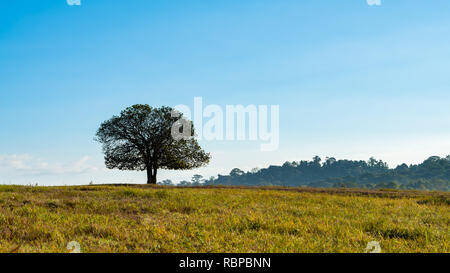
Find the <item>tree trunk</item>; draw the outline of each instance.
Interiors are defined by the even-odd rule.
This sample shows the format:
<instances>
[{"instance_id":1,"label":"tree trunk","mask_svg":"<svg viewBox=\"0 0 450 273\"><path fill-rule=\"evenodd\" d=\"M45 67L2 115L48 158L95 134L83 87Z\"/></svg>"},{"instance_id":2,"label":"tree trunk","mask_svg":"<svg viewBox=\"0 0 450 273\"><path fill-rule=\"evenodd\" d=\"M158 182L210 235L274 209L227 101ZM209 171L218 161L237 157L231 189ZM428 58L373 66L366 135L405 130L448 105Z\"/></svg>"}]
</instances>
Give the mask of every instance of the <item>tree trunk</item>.
<instances>
[{"instance_id":1,"label":"tree trunk","mask_svg":"<svg viewBox=\"0 0 450 273\"><path fill-rule=\"evenodd\" d=\"M156 171L155 169L152 173L152 168L150 167L148 168L147 169L147 184L156 184L157 182Z\"/></svg>"},{"instance_id":2,"label":"tree trunk","mask_svg":"<svg viewBox=\"0 0 450 273\"><path fill-rule=\"evenodd\" d=\"M154 167L153 170L153 177L152 184L157 184L157 167Z\"/></svg>"}]
</instances>

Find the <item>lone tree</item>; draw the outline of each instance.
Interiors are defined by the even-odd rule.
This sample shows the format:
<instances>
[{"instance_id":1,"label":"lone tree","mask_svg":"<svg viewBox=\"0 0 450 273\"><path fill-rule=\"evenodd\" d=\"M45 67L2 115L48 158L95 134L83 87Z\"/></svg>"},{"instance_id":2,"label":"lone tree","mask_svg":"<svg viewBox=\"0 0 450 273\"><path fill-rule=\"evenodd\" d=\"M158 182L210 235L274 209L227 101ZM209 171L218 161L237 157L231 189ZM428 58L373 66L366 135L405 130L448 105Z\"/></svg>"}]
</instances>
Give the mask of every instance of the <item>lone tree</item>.
<instances>
[{"instance_id":1,"label":"lone tree","mask_svg":"<svg viewBox=\"0 0 450 273\"><path fill-rule=\"evenodd\" d=\"M202 150L194 136L191 122L183 118L182 114L169 107L152 108L148 105L134 105L123 110L119 116L114 116L110 119L102 123L97 132L95 140L101 143L105 157L105 161L106 167L110 169L147 171L147 184L156 184L157 180L157 173L158 169L181 170L191 169L203 166L209 163L210 158L210 154ZM182 134L184 137L173 137L174 133ZM173 113L177 113L178 117L174 116Z\"/></svg>"}]
</instances>

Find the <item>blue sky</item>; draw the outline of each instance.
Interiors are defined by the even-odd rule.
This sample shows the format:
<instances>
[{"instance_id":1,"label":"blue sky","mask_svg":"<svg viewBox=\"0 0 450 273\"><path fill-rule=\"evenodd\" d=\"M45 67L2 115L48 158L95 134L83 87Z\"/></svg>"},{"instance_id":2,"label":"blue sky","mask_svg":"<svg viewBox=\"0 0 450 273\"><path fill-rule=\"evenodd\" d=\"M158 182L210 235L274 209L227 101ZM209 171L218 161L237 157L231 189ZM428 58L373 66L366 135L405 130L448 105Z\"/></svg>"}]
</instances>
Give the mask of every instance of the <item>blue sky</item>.
<instances>
[{"instance_id":1,"label":"blue sky","mask_svg":"<svg viewBox=\"0 0 450 273\"><path fill-rule=\"evenodd\" d=\"M208 176L229 172L234 166L246 170L294 160L310 159L315 155L354 159L367 159L372 156L386 160L391 167L402 162L417 163L432 155L450 155L450 30L450 1L382 0L382 6L369 6L365 0L340 1L328 0L244 0L187 1L175 0L81 0L81 6L68 6L65 0L18 0L2 3L0 17L0 183L44 184L48 185L127 182L145 183L145 173L105 170L100 145L92 140L99 124L134 103L146 103L153 106L186 104L192 106L195 95L203 97L204 104L235 105L263 104L280 106L280 148L273 152L260 152L259 143L213 142L202 141L202 145L214 158L208 167L186 172L163 171L159 179L188 179L194 172Z\"/></svg>"}]
</instances>

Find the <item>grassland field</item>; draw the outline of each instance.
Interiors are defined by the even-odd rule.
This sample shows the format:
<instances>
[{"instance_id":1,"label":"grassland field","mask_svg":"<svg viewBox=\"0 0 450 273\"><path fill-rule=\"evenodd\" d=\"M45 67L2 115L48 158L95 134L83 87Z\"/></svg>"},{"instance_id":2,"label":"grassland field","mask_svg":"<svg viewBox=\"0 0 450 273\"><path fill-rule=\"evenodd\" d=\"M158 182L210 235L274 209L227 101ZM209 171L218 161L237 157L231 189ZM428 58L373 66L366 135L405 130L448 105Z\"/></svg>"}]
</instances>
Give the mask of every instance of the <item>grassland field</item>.
<instances>
[{"instance_id":1,"label":"grassland field","mask_svg":"<svg viewBox=\"0 0 450 273\"><path fill-rule=\"evenodd\" d=\"M7 186L0 186L0 252L69 252L66 245L72 241L79 242L82 252L128 252L187 253L208 252L219 253L264 252L268 253L345 252L365 252L368 242L378 241L383 252L450 252L450 193L410 191L290 188L199 187L189 188L135 185L104 185L61 187Z\"/></svg>"}]
</instances>

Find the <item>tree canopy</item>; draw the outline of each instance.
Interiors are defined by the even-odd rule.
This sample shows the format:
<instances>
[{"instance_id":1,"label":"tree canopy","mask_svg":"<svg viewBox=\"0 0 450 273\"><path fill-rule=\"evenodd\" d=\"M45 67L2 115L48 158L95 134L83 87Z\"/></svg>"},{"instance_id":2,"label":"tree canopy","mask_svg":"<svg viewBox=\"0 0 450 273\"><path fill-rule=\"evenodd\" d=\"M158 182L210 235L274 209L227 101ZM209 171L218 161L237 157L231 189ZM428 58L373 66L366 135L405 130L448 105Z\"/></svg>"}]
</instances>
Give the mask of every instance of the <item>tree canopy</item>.
<instances>
[{"instance_id":1,"label":"tree canopy","mask_svg":"<svg viewBox=\"0 0 450 273\"><path fill-rule=\"evenodd\" d=\"M206 181L206 185L229 185L262 186L266 185L289 186L328 187L373 188L414 189L429 190L450 191L450 156L443 158L437 156L433 156L429 158L422 163L417 165L410 165L402 164L393 169L389 168L385 162L371 158L367 161L359 160L337 160L332 157L323 161L320 157L316 156L312 161L305 161L287 162L280 166L271 166L267 168L245 172L239 169L233 169L229 175L219 175L218 178Z\"/></svg>"},{"instance_id":2,"label":"tree canopy","mask_svg":"<svg viewBox=\"0 0 450 273\"><path fill-rule=\"evenodd\" d=\"M157 173L158 169L181 170L191 169L203 166L209 163L210 158L210 154L202 150L194 136L194 131L191 122L186 120L181 113L176 112L173 108L167 107L154 108L147 105L138 104L127 108L121 112L119 116L114 116L110 119L102 123L96 134L96 140L102 144L102 148L105 155L105 164L107 168L112 169L126 170L147 171L147 184L156 184L157 180ZM173 138L173 128L177 128L178 132L186 136L186 130L189 130L187 137L179 138ZM179 127L173 127L181 121L183 121Z\"/></svg>"}]
</instances>

